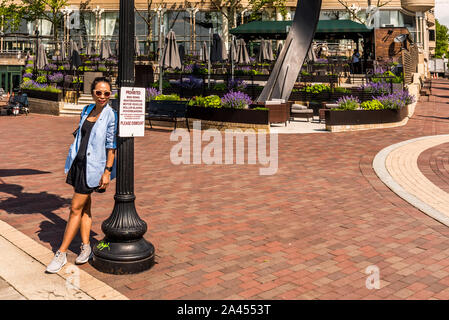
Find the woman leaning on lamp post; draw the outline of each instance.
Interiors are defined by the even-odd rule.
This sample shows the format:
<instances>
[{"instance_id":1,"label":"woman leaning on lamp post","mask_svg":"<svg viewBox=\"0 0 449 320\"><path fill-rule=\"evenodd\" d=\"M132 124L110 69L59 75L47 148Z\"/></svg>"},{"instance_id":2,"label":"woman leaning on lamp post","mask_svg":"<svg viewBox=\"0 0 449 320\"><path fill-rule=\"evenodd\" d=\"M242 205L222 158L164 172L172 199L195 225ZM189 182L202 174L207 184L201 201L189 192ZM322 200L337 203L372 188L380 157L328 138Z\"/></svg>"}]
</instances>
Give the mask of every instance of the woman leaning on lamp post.
<instances>
[{"instance_id":1,"label":"woman leaning on lamp post","mask_svg":"<svg viewBox=\"0 0 449 320\"><path fill-rule=\"evenodd\" d=\"M103 77L98 77L92 82L91 91L95 104L84 106L75 139L71 146L66 160L65 169L67 176L66 182L74 187L74 193L71 204L70 214L61 245L51 262L47 267L46 272L51 273L57 273L67 262L67 251L69 246L79 229L82 241L80 256L76 257L75 264L81 264L85 263L91 258L92 252L89 241L92 222L91 209L91 192L104 192L108 186L111 179L115 178L115 157L117 122L117 113L108 103L111 93L111 85L108 79Z\"/></svg>"}]
</instances>

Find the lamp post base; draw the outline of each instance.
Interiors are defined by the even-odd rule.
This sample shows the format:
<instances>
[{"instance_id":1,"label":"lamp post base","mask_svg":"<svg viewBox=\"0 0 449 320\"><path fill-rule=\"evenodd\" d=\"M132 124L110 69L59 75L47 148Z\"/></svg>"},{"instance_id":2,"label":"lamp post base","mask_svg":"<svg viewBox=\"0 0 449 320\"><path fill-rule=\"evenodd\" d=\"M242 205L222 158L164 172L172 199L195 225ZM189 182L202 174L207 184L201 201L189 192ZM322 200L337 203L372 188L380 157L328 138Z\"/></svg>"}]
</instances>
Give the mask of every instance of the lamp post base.
<instances>
[{"instance_id":1,"label":"lamp post base","mask_svg":"<svg viewBox=\"0 0 449 320\"><path fill-rule=\"evenodd\" d=\"M100 244L94 247L92 265L99 271L111 274L136 274L150 269L154 264L154 259L155 251L154 246L143 238L136 241L128 242L109 242L106 237Z\"/></svg>"}]
</instances>

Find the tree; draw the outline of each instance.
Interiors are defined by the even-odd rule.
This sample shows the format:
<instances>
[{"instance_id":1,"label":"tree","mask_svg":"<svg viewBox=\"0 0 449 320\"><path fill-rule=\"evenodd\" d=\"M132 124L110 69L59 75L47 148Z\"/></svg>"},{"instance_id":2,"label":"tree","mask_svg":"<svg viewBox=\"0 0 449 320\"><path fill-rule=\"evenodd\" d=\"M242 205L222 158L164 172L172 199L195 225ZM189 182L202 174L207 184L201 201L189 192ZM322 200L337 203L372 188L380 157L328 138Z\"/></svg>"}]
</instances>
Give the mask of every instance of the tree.
<instances>
[{"instance_id":1,"label":"tree","mask_svg":"<svg viewBox=\"0 0 449 320\"><path fill-rule=\"evenodd\" d=\"M287 15L286 0L249 0L249 2L251 6L251 15L250 19L253 20L259 19L257 18L261 16L262 10L263 12L265 8L269 7L273 7L279 10L279 11L284 19L285 19Z\"/></svg>"},{"instance_id":2,"label":"tree","mask_svg":"<svg viewBox=\"0 0 449 320\"><path fill-rule=\"evenodd\" d=\"M53 37L56 42L58 38L58 28L65 17L61 11L62 8L67 5L67 0L22 0L23 16L27 21L34 21L40 19L47 20L51 22L53 30Z\"/></svg>"},{"instance_id":3,"label":"tree","mask_svg":"<svg viewBox=\"0 0 449 320\"><path fill-rule=\"evenodd\" d=\"M227 20L231 29L236 27L236 23L237 11L238 9L242 9L242 0L211 0L211 2L218 11L220 11ZM222 10L223 8L227 8L227 10Z\"/></svg>"},{"instance_id":4,"label":"tree","mask_svg":"<svg viewBox=\"0 0 449 320\"><path fill-rule=\"evenodd\" d=\"M372 4L373 0L368 0L368 6L366 10L364 15L362 14L361 16L361 8L356 5L353 2L350 6L347 1L339 0L338 1L345 9L349 14L351 20L367 25L370 23L370 18L372 18L372 15L376 12L382 7L390 3L391 1L392 0L382 2L381 0L377 0L377 3L374 5Z\"/></svg>"},{"instance_id":5,"label":"tree","mask_svg":"<svg viewBox=\"0 0 449 320\"><path fill-rule=\"evenodd\" d=\"M9 31L13 32L19 29L22 20L23 14L23 8L13 3L8 3L7 0L2 0L0 4L0 29L3 31Z\"/></svg>"},{"instance_id":6,"label":"tree","mask_svg":"<svg viewBox=\"0 0 449 320\"><path fill-rule=\"evenodd\" d=\"M436 18L436 42L435 57L438 58L442 58L443 54L445 54L447 58L449 56L448 52L449 40L449 30L447 26L440 24L438 20Z\"/></svg>"}]
</instances>

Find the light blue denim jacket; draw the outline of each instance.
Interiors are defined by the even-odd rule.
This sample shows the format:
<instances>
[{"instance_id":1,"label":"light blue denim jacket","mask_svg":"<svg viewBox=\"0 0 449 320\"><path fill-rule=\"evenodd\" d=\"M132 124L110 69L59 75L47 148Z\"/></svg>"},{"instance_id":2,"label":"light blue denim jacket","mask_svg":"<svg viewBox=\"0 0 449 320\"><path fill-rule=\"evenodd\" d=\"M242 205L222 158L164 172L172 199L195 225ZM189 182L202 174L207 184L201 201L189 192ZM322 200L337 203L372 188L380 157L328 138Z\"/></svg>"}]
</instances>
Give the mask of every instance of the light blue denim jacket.
<instances>
[{"instance_id":1,"label":"light blue denim jacket","mask_svg":"<svg viewBox=\"0 0 449 320\"><path fill-rule=\"evenodd\" d=\"M86 152L86 175L87 185L92 188L97 187L104 172L107 159L107 149L116 149L117 116L117 112L107 104L103 109L101 113L93 127L90 135ZM78 152L81 141L81 129L85 120L95 106L95 103L84 107L80 118L79 129L74 141L70 147L65 166L65 173L68 172ZM111 173L111 180L115 178L116 174L116 158L115 156L114 161L113 169Z\"/></svg>"}]
</instances>

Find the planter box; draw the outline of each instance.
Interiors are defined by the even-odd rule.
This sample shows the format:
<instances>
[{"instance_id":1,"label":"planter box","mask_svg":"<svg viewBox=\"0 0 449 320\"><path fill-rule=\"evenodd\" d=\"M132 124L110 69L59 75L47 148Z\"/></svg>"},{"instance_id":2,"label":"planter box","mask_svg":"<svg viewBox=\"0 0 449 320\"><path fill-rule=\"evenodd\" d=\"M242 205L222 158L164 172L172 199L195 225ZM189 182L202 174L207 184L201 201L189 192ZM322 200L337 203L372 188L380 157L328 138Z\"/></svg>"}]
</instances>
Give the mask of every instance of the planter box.
<instances>
[{"instance_id":1,"label":"planter box","mask_svg":"<svg viewBox=\"0 0 449 320\"><path fill-rule=\"evenodd\" d=\"M408 107L404 107L399 110L349 110L345 111L325 110L325 117L326 125L355 125L366 124L389 123L399 122L403 120L408 114Z\"/></svg>"},{"instance_id":2,"label":"planter box","mask_svg":"<svg viewBox=\"0 0 449 320\"><path fill-rule=\"evenodd\" d=\"M46 100L53 101L59 101L63 100L63 96L62 92L58 93L42 91L34 90L30 90L22 89L23 93L26 93L29 98L33 98Z\"/></svg>"},{"instance_id":3,"label":"planter box","mask_svg":"<svg viewBox=\"0 0 449 320\"><path fill-rule=\"evenodd\" d=\"M229 122L237 123L256 124L268 124L269 114L268 110L256 110L242 109L220 108L211 108L195 106L188 106L187 111L188 118L192 118L197 119L210 121Z\"/></svg>"}]
</instances>

